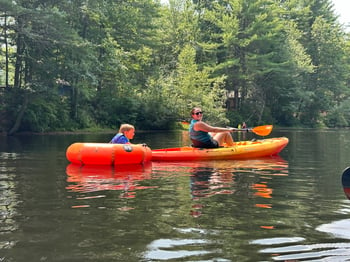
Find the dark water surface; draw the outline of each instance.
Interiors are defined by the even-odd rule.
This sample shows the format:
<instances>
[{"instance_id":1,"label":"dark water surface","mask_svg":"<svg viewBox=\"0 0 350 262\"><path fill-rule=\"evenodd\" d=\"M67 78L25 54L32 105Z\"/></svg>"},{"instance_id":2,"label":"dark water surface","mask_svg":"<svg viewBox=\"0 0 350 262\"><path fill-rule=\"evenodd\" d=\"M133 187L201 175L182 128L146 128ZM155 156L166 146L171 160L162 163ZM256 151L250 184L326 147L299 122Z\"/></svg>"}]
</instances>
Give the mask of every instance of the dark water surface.
<instances>
[{"instance_id":1,"label":"dark water surface","mask_svg":"<svg viewBox=\"0 0 350 262\"><path fill-rule=\"evenodd\" d=\"M241 161L220 161L169 163L154 162L143 166L120 167L78 168L69 164L65 156L66 147L75 142L107 142L114 134L54 135L0 137L0 261L143 261L350 261L350 202L345 195L341 177L343 170L350 165L350 132L346 130L278 130L274 129L270 137L287 136L291 141L279 157ZM137 133L133 143L145 142L153 148L172 147L188 143L186 132ZM242 135L235 134L235 140L243 139ZM253 134L246 134L246 139L253 139Z\"/></svg>"}]
</instances>

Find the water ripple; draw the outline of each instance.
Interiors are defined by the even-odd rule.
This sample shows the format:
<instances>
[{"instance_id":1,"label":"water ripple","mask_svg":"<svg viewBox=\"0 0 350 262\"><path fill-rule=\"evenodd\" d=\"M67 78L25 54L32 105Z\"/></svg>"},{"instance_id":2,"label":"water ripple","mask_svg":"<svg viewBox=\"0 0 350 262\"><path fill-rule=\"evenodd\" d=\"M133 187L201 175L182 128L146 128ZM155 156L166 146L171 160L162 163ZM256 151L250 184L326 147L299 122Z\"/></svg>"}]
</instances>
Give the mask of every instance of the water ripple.
<instances>
[{"instance_id":1,"label":"water ripple","mask_svg":"<svg viewBox=\"0 0 350 262\"><path fill-rule=\"evenodd\" d=\"M335 221L331 223L327 224L323 224L316 228L316 230L330 234L336 237L342 238L345 239L350 239L350 230L349 232L350 224L350 219L342 219L344 220Z\"/></svg>"},{"instance_id":2,"label":"water ripple","mask_svg":"<svg viewBox=\"0 0 350 262\"><path fill-rule=\"evenodd\" d=\"M321 244L302 245L284 246L285 247L268 248L260 250L260 253L268 253L273 255L273 260L278 261L283 261L296 260L300 261L304 260L311 261L316 261L316 260L309 260L312 259L316 259L319 261L347 261L350 257L350 243L323 243ZM290 253L291 254L281 255L286 253ZM316 251L313 250L320 250Z\"/></svg>"},{"instance_id":3,"label":"water ripple","mask_svg":"<svg viewBox=\"0 0 350 262\"><path fill-rule=\"evenodd\" d=\"M209 251L203 250L202 245L208 244L208 241L199 239L159 239L154 241L147 246L148 250L144 255L144 259L159 260L178 259L192 256L196 256L205 255L213 252Z\"/></svg>"},{"instance_id":4,"label":"water ripple","mask_svg":"<svg viewBox=\"0 0 350 262\"><path fill-rule=\"evenodd\" d=\"M251 241L251 244L266 245L272 245L276 244L291 243L300 242L306 239L302 238L303 237L286 237L284 238L280 237L278 238L274 238L262 239Z\"/></svg>"}]
</instances>

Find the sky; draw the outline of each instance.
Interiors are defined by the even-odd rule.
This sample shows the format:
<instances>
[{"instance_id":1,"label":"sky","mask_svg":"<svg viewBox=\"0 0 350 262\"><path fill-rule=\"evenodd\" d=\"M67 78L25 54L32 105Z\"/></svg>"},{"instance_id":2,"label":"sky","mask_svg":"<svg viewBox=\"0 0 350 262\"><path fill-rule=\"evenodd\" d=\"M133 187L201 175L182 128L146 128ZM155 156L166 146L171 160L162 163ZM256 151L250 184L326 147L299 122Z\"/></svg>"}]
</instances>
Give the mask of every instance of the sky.
<instances>
[{"instance_id":1,"label":"sky","mask_svg":"<svg viewBox=\"0 0 350 262\"><path fill-rule=\"evenodd\" d=\"M348 25L350 24L350 11L349 13L350 7L350 0L332 0L332 1L334 5L334 10L336 14L340 16L339 18L339 22L343 24Z\"/></svg>"},{"instance_id":2,"label":"sky","mask_svg":"<svg viewBox=\"0 0 350 262\"><path fill-rule=\"evenodd\" d=\"M339 19L339 21L341 24L348 25L348 30L346 31L350 31L350 0L332 0L332 1L334 5L334 10L336 14L340 16ZM166 0L161 0L161 2L165 3L168 1Z\"/></svg>"}]
</instances>

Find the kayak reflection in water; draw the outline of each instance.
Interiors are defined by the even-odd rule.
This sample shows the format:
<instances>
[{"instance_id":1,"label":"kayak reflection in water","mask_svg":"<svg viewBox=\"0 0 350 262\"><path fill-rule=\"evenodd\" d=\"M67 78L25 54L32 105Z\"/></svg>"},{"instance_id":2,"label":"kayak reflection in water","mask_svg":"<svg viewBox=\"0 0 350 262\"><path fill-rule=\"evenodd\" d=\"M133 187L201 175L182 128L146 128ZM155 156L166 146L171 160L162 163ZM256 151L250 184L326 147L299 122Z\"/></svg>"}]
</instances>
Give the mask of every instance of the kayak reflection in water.
<instances>
[{"instance_id":1,"label":"kayak reflection in water","mask_svg":"<svg viewBox=\"0 0 350 262\"><path fill-rule=\"evenodd\" d=\"M233 194L234 192L232 189L234 183L233 172L223 172L217 169L208 167L197 167L193 168L191 173L193 174L190 178L190 184L191 190L192 200L197 201L202 198L205 198L220 194ZM194 217L199 217L202 213L203 204L197 203L192 205L192 209L190 215Z\"/></svg>"},{"instance_id":2,"label":"kayak reflection in water","mask_svg":"<svg viewBox=\"0 0 350 262\"><path fill-rule=\"evenodd\" d=\"M88 193L102 191L115 191L113 190L121 191L121 198L134 198L136 195L136 190L151 188L152 187L142 186L138 183L143 180L151 179L152 165L150 162L142 165L133 164L131 165L121 165L114 167L105 165L101 166L97 165L86 165L82 166L74 164L69 164L66 168L68 186L66 188L69 192Z\"/></svg>"},{"instance_id":3,"label":"kayak reflection in water","mask_svg":"<svg viewBox=\"0 0 350 262\"><path fill-rule=\"evenodd\" d=\"M219 170L215 170L214 168L205 168L201 167L199 168L195 168L192 170L191 183L191 194L194 200L198 200L199 198L208 197L219 194L231 194L235 192L231 189L234 183L234 177L233 173L228 171L224 172Z\"/></svg>"},{"instance_id":4,"label":"kayak reflection in water","mask_svg":"<svg viewBox=\"0 0 350 262\"><path fill-rule=\"evenodd\" d=\"M272 206L269 200L273 197L273 187L268 186L273 177L281 177L288 176L288 163L280 157L264 158L251 160L247 160L230 162L226 161L204 162L190 162L186 164L190 166L198 165L190 169L191 174L190 179L190 189L193 203L190 214L194 217L201 216L204 205L200 203L200 199L212 197L216 195L236 195L236 198L256 198L255 207L260 208L265 208L270 209ZM231 196L227 201L236 201Z\"/></svg>"}]
</instances>

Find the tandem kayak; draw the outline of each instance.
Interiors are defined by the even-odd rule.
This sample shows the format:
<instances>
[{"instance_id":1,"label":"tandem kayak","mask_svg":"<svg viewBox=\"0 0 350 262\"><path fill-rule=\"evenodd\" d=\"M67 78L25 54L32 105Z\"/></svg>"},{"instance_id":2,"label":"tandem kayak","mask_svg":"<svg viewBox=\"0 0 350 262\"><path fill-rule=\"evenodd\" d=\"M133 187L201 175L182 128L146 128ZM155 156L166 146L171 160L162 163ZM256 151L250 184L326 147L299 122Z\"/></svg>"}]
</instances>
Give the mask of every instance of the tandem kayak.
<instances>
[{"instance_id":1,"label":"tandem kayak","mask_svg":"<svg viewBox=\"0 0 350 262\"><path fill-rule=\"evenodd\" d=\"M159 149L152 150L152 161L183 161L206 160L232 160L251 159L270 156L276 155L284 149L287 145L289 141L287 137L280 137L278 138L272 138L253 141L246 141L236 142L234 146L230 147L223 147L211 149L186 147Z\"/></svg>"},{"instance_id":2,"label":"tandem kayak","mask_svg":"<svg viewBox=\"0 0 350 262\"><path fill-rule=\"evenodd\" d=\"M71 163L83 165L110 165L133 164L142 164L151 160L152 154L150 147L140 145L132 144L121 144L99 143L74 143L67 148L66 153L66 157Z\"/></svg>"}]
</instances>

